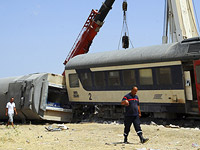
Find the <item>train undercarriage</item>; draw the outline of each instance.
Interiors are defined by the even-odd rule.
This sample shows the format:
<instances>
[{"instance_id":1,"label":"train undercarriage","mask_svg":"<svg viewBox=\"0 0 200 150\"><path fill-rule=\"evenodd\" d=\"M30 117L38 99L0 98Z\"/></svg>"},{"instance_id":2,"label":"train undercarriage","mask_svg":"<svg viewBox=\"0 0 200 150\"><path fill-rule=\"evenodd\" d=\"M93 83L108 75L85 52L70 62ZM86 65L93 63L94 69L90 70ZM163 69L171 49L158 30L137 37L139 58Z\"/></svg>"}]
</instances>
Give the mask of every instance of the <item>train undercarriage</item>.
<instances>
[{"instance_id":1,"label":"train undercarriage","mask_svg":"<svg viewBox=\"0 0 200 150\"><path fill-rule=\"evenodd\" d=\"M120 105L87 105L75 104L77 105L72 105L73 117L72 123L73 122L77 122L85 120L91 120L91 121L95 119L100 120L123 120L124 118L125 107ZM190 108L186 108L187 107L191 106L190 109L190 111L192 108L193 112L191 111L187 113L183 112L175 113L177 112L165 112L167 111L159 112L151 112L150 110L145 112L146 111L142 111L142 116L145 117L149 117L157 119L171 119L189 118L200 119L200 115L198 112L198 104L193 102L194 103L187 103L186 107L185 107L185 109L189 109ZM143 109L142 105L141 107L141 111Z\"/></svg>"}]
</instances>

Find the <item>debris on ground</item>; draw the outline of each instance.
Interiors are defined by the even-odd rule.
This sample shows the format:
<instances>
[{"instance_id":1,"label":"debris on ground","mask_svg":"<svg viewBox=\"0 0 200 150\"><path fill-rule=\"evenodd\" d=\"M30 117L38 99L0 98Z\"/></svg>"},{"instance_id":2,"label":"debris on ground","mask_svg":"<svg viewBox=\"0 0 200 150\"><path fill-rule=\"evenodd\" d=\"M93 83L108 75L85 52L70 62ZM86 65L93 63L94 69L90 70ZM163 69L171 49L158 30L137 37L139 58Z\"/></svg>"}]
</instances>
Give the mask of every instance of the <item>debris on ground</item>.
<instances>
[{"instance_id":1,"label":"debris on ground","mask_svg":"<svg viewBox=\"0 0 200 150\"><path fill-rule=\"evenodd\" d=\"M63 124L58 124L57 127L54 127L51 125L47 127L44 128L48 131L60 131L70 129L68 127Z\"/></svg>"},{"instance_id":2,"label":"debris on ground","mask_svg":"<svg viewBox=\"0 0 200 150\"><path fill-rule=\"evenodd\" d=\"M70 129L68 127L63 124L58 124L58 126L57 124L58 128L63 129L61 130L65 130Z\"/></svg>"},{"instance_id":3,"label":"debris on ground","mask_svg":"<svg viewBox=\"0 0 200 150\"><path fill-rule=\"evenodd\" d=\"M166 125L167 128L180 128L180 127L175 125L169 124L171 125Z\"/></svg>"},{"instance_id":4,"label":"debris on ground","mask_svg":"<svg viewBox=\"0 0 200 150\"><path fill-rule=\"evenodd\" d=\"M149 148L151 149L142 148L138 148L135 150L161 150L159 149L155 149Z\"/></svg>"},{"instance_id":5,"label":"debris on ground","mask_svg":"<svg viewBox=\"0 0 200 150\"><path fill-rule=\"evenodd\" d=\"M198 143L193 143L192 146L193 147L195 148L200 147L200 145L196 144Z\"/></svg>"},{"instance_id":6,"label":"debris on ground","mask_svg":"<svg viewBox=\"0 0 200 150\"><path fill-rule=\"evenodd\" d=\"M150 125L154 125L157 126L157 124L155 122L151 121Z\"/></svg>"}]
</instances>

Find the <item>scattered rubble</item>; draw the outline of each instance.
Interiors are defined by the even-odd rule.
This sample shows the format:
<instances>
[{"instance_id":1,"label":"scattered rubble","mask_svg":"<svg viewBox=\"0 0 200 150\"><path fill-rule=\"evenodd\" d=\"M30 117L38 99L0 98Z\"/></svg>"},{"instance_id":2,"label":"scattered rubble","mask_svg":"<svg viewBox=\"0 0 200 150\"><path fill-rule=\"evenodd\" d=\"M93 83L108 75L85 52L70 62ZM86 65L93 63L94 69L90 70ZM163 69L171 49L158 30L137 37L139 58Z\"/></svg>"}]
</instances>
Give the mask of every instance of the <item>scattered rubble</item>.
<instances>
[{"instance_id":1,"label":"scattered rubble","mask_svg":"<svg viewBox=\"0 0 200 150\"><path fill-rule=\"evenodd\" d=\"M171 125L167 125L164 127L171 128L180 128L180 127L175 125L169 124Z\"/></svg>"},{"instance_id":2,"label":"scattered rubble","mask_svg":"<svg viewBox=\"0 0 200 150\"><path fill-rule=\"evenodd\" d=\"M154 125L157 126L157 124L155 122L151 121L150 125Z\"/></svg>"},{"instance_id":3,"label":"scattered rubble","mask_svg":"<svg viewBox=\"0 0 200 150\"><path fill-rule=\"evenodd\" d=\"M135 150L161 150L159 149L155 149L149 148L151 149L142 148L138 148Z\"/></svg>"},{"instance_id":4,"label":"scattered rubble","mask_svg":"<svg viewBox=\"0 0 200 150\"><path fill-rule=\"evenodd\" d=\"M68 127L63 124L58 124L57 127L54 127L51 125L47 127L44 128L48 131L58 131L70 129Z\"/></svg>"},{"instance_id":5,"label":"scattered rubble","mask_svg":"<svg viewBox=\"0 0 200 150\"><path fill-rule=\"evenodd\" d=\"M193 147L195 148L200 147L200 145L196 144L198 143L193 143L192 146Z\"/></svg>"}]
</instances>

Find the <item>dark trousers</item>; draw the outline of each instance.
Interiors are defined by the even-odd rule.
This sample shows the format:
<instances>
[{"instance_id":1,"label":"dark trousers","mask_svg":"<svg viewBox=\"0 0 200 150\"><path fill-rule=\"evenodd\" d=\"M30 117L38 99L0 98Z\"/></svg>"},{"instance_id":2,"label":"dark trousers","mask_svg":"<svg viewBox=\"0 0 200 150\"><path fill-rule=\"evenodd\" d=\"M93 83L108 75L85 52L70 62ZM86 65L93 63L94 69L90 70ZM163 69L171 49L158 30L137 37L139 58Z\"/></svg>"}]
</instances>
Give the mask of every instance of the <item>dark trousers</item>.
<instances>
[{"instance_id":1,"label":"dark trousers","mask_svg":"<svg viewBox=\"0 0 200 150\"><path fill-rule=\"evenodd\" d=\"M125 126L124 131L124 136L128 136L128 135L130 131L131 124L133 123L135 130L138 135L142 134L142 131L140 125L140 121L139 116L125 116L124 125Z\"/></svg>"}]
</instances>

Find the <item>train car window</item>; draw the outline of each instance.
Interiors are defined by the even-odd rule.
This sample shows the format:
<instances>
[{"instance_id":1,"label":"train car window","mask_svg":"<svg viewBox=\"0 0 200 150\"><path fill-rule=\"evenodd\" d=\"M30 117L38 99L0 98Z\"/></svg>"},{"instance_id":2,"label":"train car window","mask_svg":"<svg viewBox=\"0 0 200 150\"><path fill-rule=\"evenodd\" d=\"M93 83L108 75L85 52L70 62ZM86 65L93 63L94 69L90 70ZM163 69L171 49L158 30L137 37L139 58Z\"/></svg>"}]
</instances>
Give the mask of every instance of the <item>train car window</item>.
<instances>
[{"instance_id":1,"label":"train car window","mask_svg":"<svg viewBox=\"0 0 200 150\"><path fill-rule=\"evenodd\" d=\"M91 73L90 72L86 72L84 73L80 73L80 75L81 81L84 87L92 87L92 82Z\"/></svg>"},{"instance_id":2,"label":"train car window","mask_svg":"<svg viewBox=\"0 0 200 150\"><path fill-rule=\"evenodd\" d=\"M139 77L140 85L153 85L153 84L152 69L139 69Z\"/></svg>"},{"instance_id":3,"label":"train car window","mask_svg":"<svg viewBox=\"0 0 200 150\"><path fill-rule=\"evenodd\" d=\"M78 75L76 74L69 74L69 80L70 88L80 87L79 86Z\"/></svg>"},{"instance_id":4,"label":"train car window","mask_svg":"<svg viewBox=\"0 0 200 150\"><path fill-rule=\"evenodd\" d=\"M102 88L106 86L106 82L104 81L106 81L104 72L95 72L93 73L94 79L94 83L95 87L100 88Z\"/></svg>"},{"instance_id":5,"label":"train car window","mask_svg":"<svg viewBox=\"0 0 200 150\"><path fill-rule=\"evenodd\" d=\"M188 52L191 53L199 53L200 49L199 50L200 44L200 43L193 43L195 44L190 44L189 47Z\"/></svg>"},{"instance_id":6,"label":"train car window","mask_svg":"<svg viewBox=\"0 0 200 150\"><path fill-rule=\"evenodd\" d=\"M49 86L48 91L48 92L47 106L53 107L57 107L66 108L68 107L67 105L68 101L68 97L66 89L56 88L58 87L53 87Z\"/></svg>"},{"instance_id":7,"label":"train car window","mask_svg":"<svg viewBox=\"0 0 200 150\"><path fill-rule=\"evenodd\" d=\"M197 83L200 84L200 66L196 66L196 73Z\"/></svg>"},{"instance_id":8,"label":"train car window","mask_svg":"<svg viewBox=\"0 0 200 150\"><path fill-rule=\"evenodd\" d=\"M134 70L123 70L122 73L123 78L123 82L125 86L129 86L136 85L136 81L135 72Z\"/></svg>"},{"instance_id":9,"label":"train car window","mask_svg":"<svg viewBox=\"0 0 200 150\"><path fill-rule=\"evenodd\" d=\"M156 70L157 84L160 85L171 85L172 83L171 72L171 68L167 67L165 68L157 68Z\"/></svg>"},{"instance_id":10,"label":"train car window","mask_svg":"<svg viewBox=\"0 0 200 150\"><path fill-rule=\"evenodd\" d=\"M120 86L120 76L119 71L112 71L108 72L108 85L112 87L115 86Z\"/></svg>"}]
</instances>

